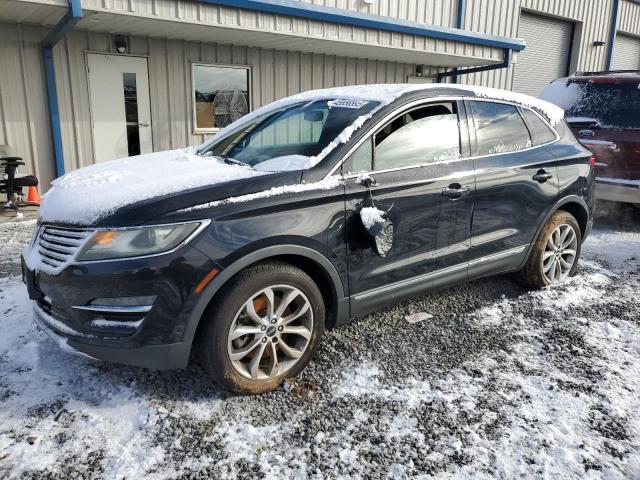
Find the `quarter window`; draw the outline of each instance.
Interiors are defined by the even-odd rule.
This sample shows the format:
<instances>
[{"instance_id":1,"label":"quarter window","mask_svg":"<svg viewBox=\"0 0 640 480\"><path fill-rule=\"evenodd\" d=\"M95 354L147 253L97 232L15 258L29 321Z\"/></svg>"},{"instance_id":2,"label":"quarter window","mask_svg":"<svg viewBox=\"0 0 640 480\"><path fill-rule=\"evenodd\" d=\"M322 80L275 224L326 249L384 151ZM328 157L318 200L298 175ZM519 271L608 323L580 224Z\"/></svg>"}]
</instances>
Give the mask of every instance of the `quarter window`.
<instances>
[{"instance_id":1,"label":"quarter window","mask_svg":"<svg viewBox=\"0 0 640 480\"><path fill-rule=\"evenodd\" d=\"M516 107L512 105L498 103L471 101L470 104L475 123L478 155L483 155L504 153L522 150L531 146L531 139L526 126Z\"/></svg>"},{"instance_id":2,"label":"quarter window","mask_svg":"<svg viewBox=\"0 0 640 480\"><path fill-rule=\"evenodd\" d=\"M529 109L523 108L522 111L525 120L529 129L532 139L532 144L536 146L545 144L555 140L556 136L549 126L537 115Z\"/></svg>"},{"instance_id":3,"label":"quarter window","mask_svg":"<svg viewBox=\"0 0 640 480\"><path fill-rule=\"evenodd\" d=\"M194 64L192 68L194 108L194 122L196 132L208 132L215 131L226 126L250 112L249 85L249 69L245 67L237 67Z\"/></svg>"},{"instance_id":4,"label":"quarter window","mask_svg":"<svg viewBox=\"0 0 640 480\"><path fill-rule=\"evenodd\" d=\"M460 157L460 135L457 112L453 103L443 103L433 104L411 111L396 118L377 133L375 137L374 170L381 170L436 162L453 159Z\"/></svg>"}]
</instances>

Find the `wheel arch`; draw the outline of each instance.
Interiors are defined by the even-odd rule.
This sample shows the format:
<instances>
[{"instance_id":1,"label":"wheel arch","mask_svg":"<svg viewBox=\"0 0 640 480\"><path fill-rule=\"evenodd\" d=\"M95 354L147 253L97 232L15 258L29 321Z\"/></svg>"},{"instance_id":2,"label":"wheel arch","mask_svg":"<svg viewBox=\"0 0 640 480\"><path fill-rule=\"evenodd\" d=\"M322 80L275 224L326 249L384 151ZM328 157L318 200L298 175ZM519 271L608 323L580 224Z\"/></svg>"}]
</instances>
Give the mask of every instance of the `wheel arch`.
<instances>
[{"instance_id":1,"label":"wheel arch","mask_svg":"<svg viewBox=\"0 0 640 480\"><path fill-rule=\"evenodd\" d=\"M325 305L326 309L326 318L325 323L328 328L344 323L349 316L348 305L343 284L335 267L326 257L314 249L297 245L279 245L258 250L244 256L220 272L202 293L188 320L184 335L184 340L190 342L194 340L199 325L207 309L215 299L216 294L238 273L254 264L270 260L288 263L299 268L309 275L321 291L323 298L329 297L329 305Z\"/></svg>"},{"instance_id":2,"label":"wheel arch","mask_svg":"<svg viewBox=\"0 0 640 480\"><path fill-rule=\"evenodd\" d=\"M584 199L576 195L570 195L559 200L550 208L543 219L538 226L520 267L521 269L526 263L538 237L544 226L554 213L560 210L566 211L575 217L581 229L582 239L588 234L590 217L588 205Z\"/></svg>"}]
</instances>

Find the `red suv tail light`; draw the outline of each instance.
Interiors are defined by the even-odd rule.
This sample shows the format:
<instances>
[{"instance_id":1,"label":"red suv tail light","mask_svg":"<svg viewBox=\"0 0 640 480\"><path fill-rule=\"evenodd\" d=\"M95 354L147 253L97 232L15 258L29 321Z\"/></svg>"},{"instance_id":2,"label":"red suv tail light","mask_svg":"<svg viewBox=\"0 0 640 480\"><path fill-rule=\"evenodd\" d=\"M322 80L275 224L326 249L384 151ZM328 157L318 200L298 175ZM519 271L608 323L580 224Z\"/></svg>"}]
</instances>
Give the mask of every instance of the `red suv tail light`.
<instances>
[{"instance_id":1,"label":"red suv tail light","mask_svg":"<svg viewBox=\"0 0 640 480\"><path fill-rule=\"evenodd\" d=\"M589 160L589 164L591 168L595 167L597 163L597 159L595 155L592 155Z\"/></svg>"}]
</instances>

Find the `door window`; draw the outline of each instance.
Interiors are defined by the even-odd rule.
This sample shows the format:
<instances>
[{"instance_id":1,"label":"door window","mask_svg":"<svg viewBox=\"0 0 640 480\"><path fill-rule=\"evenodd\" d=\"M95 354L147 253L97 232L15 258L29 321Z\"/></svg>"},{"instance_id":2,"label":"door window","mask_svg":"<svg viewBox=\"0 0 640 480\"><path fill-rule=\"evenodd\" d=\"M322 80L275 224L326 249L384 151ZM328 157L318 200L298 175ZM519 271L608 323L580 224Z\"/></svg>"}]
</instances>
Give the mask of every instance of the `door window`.
<instances>
[{"instance_id":1,"label":"door window","mask_svg":"<svg viewBox=\"0 0 640 480\"><path fill-rule=\"evenodd\" d=\"M372 170L373 152L371 137L355 150L346 162L344 170L347 174L369 172Z\"/></svg>"},{"instance_id":2,"label":"door window","mask_svg":"<svg viewBox=\"0 0 640 480\"><path fill-rule=\"evenodd\" d=\"M526 126L516 106L500 103L471 101L470 104L475 123L478 155L498 154L522 150L531 146L531 140Z\"/></svg>"},{"instance_id":3,"label":"door window","mask_svg":"<svg viewBox=\"0 0 640 480\"><path fill-rule=\"evenodd\" d=\"M139 132L138 109L136 75L136 73L123 73L123 83L125 107L125 114L127 137L128 156L140 155L140 137Z\"/></svg>"},{"instance_id":4,"label":"door window","mask_svg":"<svg viewBox=\"0 0 640 480\"><path fill-rule=\"evenodd\" d=\"M532 139L533 146L542 145L553 141L556 137L553 131L539 116L532 111L526 108L522 109L523 116L529 129Z\"/></svg>"},{"instance_id":5,"label":"door window","mask_svg":"<svg viewBox=\"0 0 640 480\"><path fill-rule=\"evenodd\" d=\"M377 133L375 137L374 170L392 169L407 166L424 164L459 158L460 154L460 132L455 104L448 102L439 104L433 104L413 110L398 117L390 122Z\"/></svg>"}]
</instances>

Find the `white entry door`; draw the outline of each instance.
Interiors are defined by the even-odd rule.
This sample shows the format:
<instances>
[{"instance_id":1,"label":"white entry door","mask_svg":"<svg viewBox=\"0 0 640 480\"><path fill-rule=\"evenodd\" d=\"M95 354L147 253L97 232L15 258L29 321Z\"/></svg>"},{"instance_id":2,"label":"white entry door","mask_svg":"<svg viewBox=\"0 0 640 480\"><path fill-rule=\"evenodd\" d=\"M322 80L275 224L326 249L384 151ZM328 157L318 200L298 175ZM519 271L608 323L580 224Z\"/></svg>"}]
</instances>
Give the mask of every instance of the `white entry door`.
<instances>
[{"instance_id":1,"label":"white entry door","mask_svg":"<svg viewBox=\"0 0 640 480\"><path fill-rule=\"evenodd\" d=\"M97 54L87 54L93 140L95 161L98 162L152 152L151 120L147 62L147 58L126 56Z\"/></svg>"}]
</instances>

